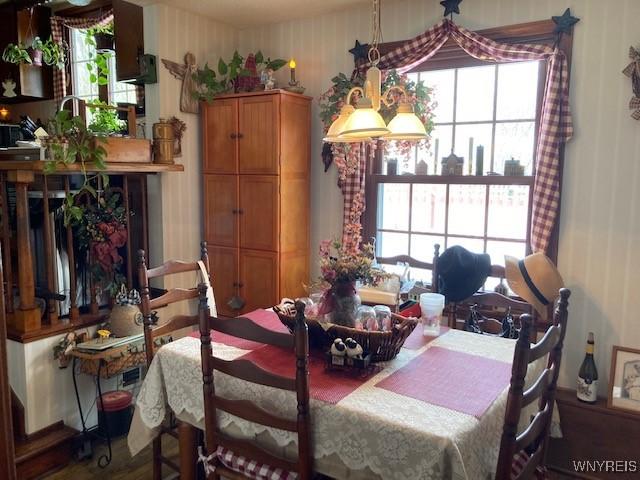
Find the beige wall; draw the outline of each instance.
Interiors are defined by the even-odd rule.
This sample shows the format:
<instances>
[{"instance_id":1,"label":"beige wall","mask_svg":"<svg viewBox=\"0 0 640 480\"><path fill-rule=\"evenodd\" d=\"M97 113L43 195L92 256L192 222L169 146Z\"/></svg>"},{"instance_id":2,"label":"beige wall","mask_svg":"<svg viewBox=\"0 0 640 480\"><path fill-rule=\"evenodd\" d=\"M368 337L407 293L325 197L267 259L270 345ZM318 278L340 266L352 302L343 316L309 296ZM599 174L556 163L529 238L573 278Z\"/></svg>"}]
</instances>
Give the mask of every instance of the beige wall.
<instances>
[{"instance_id":1,"label":"beige wall","mask_svg":"<svg viewBox=\"0 0 640 480\"><path fill-rule=\"evenodd\" d=\"M182 143L182 157L175 160L184 165L185 171L181 173L164 174L150 179L150 196L149 200L151 265L156 265L167 259L180 259L191 260L199 257L199 244L202 237L201 162L201 140L199 115L181 112L179 108L181 82L173 77L161 62L162 58L182 63L185 53L190 52L195 54L198 64L202 66L206 62L217 65L219 56L230 57L236 48L237 32L231 27L167 5L157 4L144 7L145 39L145 51L158 56L158 83L146 86L147 123L148 135L152 124L160 117L167 118L175 115L186 123L187 127ZM175 282L195 281L193 278L186 279L175 278Z\"/></svg>"},{"instance_id":2,"label":"beige wall","mask_svg":"<svg viewBox=\"0 0 640 480\"><path fill-rule=\"evenodd\" d=\"M590 329L596 333L597 360L602 380L600 393L605 394L612 344L620 344L632 347L640 346L640 297L636 290L640 282L640 211L638 207L640 180L640 122L630 119L627 105L631 90L629 80L620 73L628 61L628 47L639 42L637 22L640 17L640 0L578 0L562 3L552 0L483 0L461 4L462 14L455 20L466 28L477 29L544 19L560 14L567 5L581 20L575 31L571 86L571 99L576 130L574 139L567 147L563 194L559 268L573 293L566 354L561 380L562 384L572 386L583 354L583 344ZM370 12L368 4L341 12L242 31L240 35L240 52L259 49L271 56L295 57L298 62L297 74L310 95L316 97L330 86L330 78L338 72L351 72L352 58L347 52L356 38L364 42L369 39ZM314 103L312 179L312 246L317 245L319 240L340 232L342 199L335 183L335 168L325 175L320 160L321 126ZM402 0L383 4L383 32L385 41L406 39L420 33L441 19L442 9L435 0Z\"/></svg>"}]
</instances>

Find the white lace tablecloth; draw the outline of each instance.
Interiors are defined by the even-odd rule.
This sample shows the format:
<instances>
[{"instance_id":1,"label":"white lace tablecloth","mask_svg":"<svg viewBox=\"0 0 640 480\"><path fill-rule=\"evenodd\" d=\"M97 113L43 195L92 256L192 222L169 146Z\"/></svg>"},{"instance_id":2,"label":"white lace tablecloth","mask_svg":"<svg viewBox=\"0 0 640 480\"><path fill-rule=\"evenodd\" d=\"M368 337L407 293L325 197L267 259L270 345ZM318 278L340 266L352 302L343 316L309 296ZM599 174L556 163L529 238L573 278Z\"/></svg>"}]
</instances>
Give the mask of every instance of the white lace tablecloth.
<instances>
[{"instance_id":1,"label":"white lace tablecloth","mask_svg":"<svg viewBox=\"0 0 640 480\"><path fill-rule=\"evenodd\" d=\"M336 478L363 479L455 479L476 480L494 477L507 397L507 386L479 420L475 417L378 388L374 385L429 348L437 346L511 363L515 341L452 330L418 350L403 349L395 359L386 363L381 371L335 405L311 399L311 409L315 470ZM147 445L156 434L169 409L180 419L203 429L204 416L199 339L187 337L159 348L149 369L137 399L134 417L128 439L130 451L134 455ZM216 392L223 397L252 400L266 410L295 418L295 397L293 393L253 384L216 372L215 379ZM221 429L283 448L283 453L294 447L296 437L290 433L253 424L219 411ZM216 355L224 359L235 359L248 351L214 342L213 349ZM542 358L529 369L528 381L540 373L546 360Z\"/></svg>"}]
</instances>

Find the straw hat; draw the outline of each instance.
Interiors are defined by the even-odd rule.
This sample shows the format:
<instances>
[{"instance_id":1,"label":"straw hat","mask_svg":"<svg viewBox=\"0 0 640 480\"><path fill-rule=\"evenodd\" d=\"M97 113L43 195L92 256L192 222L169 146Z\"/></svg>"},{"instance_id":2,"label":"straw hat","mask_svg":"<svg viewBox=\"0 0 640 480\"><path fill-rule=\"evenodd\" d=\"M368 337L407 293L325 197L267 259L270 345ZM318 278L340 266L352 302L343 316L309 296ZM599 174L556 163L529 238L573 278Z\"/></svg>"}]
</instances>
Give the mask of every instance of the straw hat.
<instances>
[{"instance_id":1,"label":"straw hat","mask_svg":"<svg viewBox=\"0 0 640 480\"><path fill-rule=\"evenodd\" d=\"M544 253L534 253L521 260L510 256L505 256L506 276L509 287L518 295L533 306L536 311L546 318L548 305L552 305L559 294L559 289L564 287L563 279L553 263Z\"/></svg>"}]
</instances>

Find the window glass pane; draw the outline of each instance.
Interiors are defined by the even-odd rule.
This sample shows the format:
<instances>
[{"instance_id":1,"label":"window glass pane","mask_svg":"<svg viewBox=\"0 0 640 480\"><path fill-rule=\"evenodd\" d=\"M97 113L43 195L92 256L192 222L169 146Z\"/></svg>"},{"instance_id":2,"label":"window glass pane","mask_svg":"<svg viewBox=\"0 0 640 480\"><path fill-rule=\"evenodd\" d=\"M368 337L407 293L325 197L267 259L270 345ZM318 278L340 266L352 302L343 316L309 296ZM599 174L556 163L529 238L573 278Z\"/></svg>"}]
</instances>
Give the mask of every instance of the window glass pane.
<instances>
[{"instance_id":1,"label":"window glass pane","mask_svg":"<svg viewBox=\"0 0 640 480\"><path fill-rule=\"evenodd\" d=\"M441 252L444 248L444 236L417 235L411 235L411 247L410 256L417 260L430 263L433 261L435 244L439 244L441 248Z\"/></svg>"},{"instance_id":2,"label":"window glass pane","mask_svg":"<svg viewBox=\"0 0 640 480\"><path fill-rule=\"evenodd\" d=\"M437 70L425 72L421 72L420 78L426 86L433 89L432 98L436 105L434 111L435 118L434 121L438 123L449 122L453 122L454 94L454 85L455 69L448 70Z\"/></svg>"},{"instance_id":3,"label":"window glass pane","mask_svg":"<svg viewBox=\"0 0 640 480\"><path fill-rule=\"evenodd\" d=\"M411 230L417 232L444 233L445 215L446 189L446 185L426 184L413 184Z\"/></svg>"},{"instance_id":4,"label":"window glass pane","mask_svg":"<svg viewBox=\"0 0 640 480\"><path fill-rule=\"evenodd\" d=\"M504 174L504 162L512 158L520 161L520 164L525 166L524 174L528 175L532 175L535 130L535 122L519 122L515 123L496 123L494 163L493 171L500 174Z\"/></svg>"},{"instance_id":5,"label":"window glass pane","mask_svg":"<svg viewBox=\"0 0 640 480\"><path fill-rule=\"evenodd\" d=\"M488 162L491 151L493 123L484 123L482 124L470 124L456 125L455 130L455 146L454 153L458 156L464 158L463 175L475 174L475 167L476 149L478 145L484 146L484 162ZM483 171L489 170L488 165L483 164ZM474 140L470 144L470 139ZM471 153L471 163L469 160Z\"/></svg>"},{"instance_id":6,"label":"window glass pane","mask_svg":"<svg viewBox=\"0 0 640 480\"><path fill-rule=\"evenodd\" d=\"M495 76L495 65L485 66L463 68L458 70L457 94L456 105L456 122L471 121L487 121L493 119Z\"/></svg>"},{"instance_id":7,"label":"window glass pane","mask_svg":"<svg viewBox=\"0 0 640 480\"><path fill-rule=\"evenodd\" d=\"M386 184L380 184L379 188L378 213L378 229L402 230L407 231L409 226L409 210L410 204L409 200L410 184L394 184L388 183Z\"/></svg>"},{"instance_id":8,"label":"window glass pane","mask_svg":"<svg viewBox=\"0 0 640 480\"><path fill-rule=\"evenodd\" d=\"M397 161L397 174L401 175L406 173L415 174L415 167L416 147L412 145L407 147L406 143L393 141L386 141L383 146L384 152L384 158L388 169L388 161Z\"/></svg>"},{"instance_id":9,"label":"window glass pane","mask_svg":"<svg viewBox=\"0 0 640 480\"><path fill-rule=\"evenodd\" d=\"M488 236L493 237L517 239L526 240L527 224L527 217L529 205L529 186L501 186L495 185L490 187L489 199Z\"/></svg>"},{"instance_id":10,"label":"window glass pane","mask_svg":"<svg viewBox=\"0 0 640 480\"><path fill-rule=\"evenodd\" d=\"M410 280L420 281L425 283L431 286L433 276L432 270L416 268L412 267L409 272Z\"/></svg>"},{"instance_id":11,"label":"window glass pane","mask_svg":"<svg viewBox=\"0 0 640 480\"><path fill-rule=\"evenodd\" d=\"M539 63L537 60L532 62L522 62L502 64L498 66L498 86L497 109L496 118L500 120L523 119L533 119L536 115L536 104L538 87Z\"/></svg>"},{"instance_id":12,"label":"window glass pane","mask_svg":"<svg viewBox=\"0 0 640 480\"><path fill-rule=\"evenodd\" d=\"M513 242L487 241L487 252L491 257L491 261L492 265L498 265L505 266L504 256L507 255L513 256L519 259L525 257L526 250L526 246L524 242Z\"/></svg>"},{"instance_id":13,"label":"window glass pane","mask_svg":"<svg viewBox=\"0 0 640 480\"><path fill-rule=\"evenodd\" d=\"M389 257L408 254L408 243L409 235L404 233L386 232L379 232L376 243L377 247L377 256L382 257Z\"/></svg>"},{"instance_id":14,"label":"window glass pane","mask_svg":"<svg viewBox=\"0 0 640 480\"><path fill-rule=\"evenodd\" d=\"M70 29L70 36L72 48L72 61L81 61L90 59L95 53L95 47L86 45L85 34L85 30L81 29L75 29L74 28Z\"/></svg>"},{"instance_id":15,"label":"window glass pane","mask_svg":"<svg viewBox=\"0 0 640 480\"><path fill-rule=\"evenodd\" d=\"M484 225L486 194L486 186L482 185L450 185L449 201L448 232L452 234L469 235L480 236L484 235Z\"/></svg>"},{"instance_id":16,"label":"window glass pane","mask_svg":"<svg viewBox=\"0 0 640 480\"><path fill-rule=\"evenodd\" d=\"M484 241L480 239L463 238L455 237L448 237L447 248L452 246L457 245L461 246L470 251L476 253L484 253Z\"/></svg>"},{"instance_id":17,"label":"window glass pane","mask_svg":"<svg viewBox=\"0 0 640 480\"><path fill-rule=\"evenodd\" d=\"M441 173L441 162L443 157L447 157L452 152L452 138L453 126L449 125L436 125L432 133L431 148L427 150L423 148L418 149L418 160L425 160L428 165L428 174ZM434 161L435 158L437 162Z\"/></svg>"}]
</instances>

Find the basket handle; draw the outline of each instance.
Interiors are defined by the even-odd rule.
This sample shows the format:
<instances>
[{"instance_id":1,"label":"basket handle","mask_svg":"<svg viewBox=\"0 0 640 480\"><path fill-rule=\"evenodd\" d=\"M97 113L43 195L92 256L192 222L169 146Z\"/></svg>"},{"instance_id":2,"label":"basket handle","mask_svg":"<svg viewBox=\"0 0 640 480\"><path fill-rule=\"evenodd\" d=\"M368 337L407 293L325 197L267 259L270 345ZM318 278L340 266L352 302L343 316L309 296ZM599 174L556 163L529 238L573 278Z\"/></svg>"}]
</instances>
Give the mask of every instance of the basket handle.
<instances>
[{"instance_id":1,"label":"basket handle","mask_svg":"<svg viewBox=\"0 0 640 480\"><path fill-rule=\"evenodd\" d=\"M416 319L412 317L406 317L399 315L395 313L391 313L392 317L396 319L401 320L400 324L396 324L395 328L400 329L398 330L403 330L409 327L409 325L416 322Z\"/></svg>"}]
</instances>

